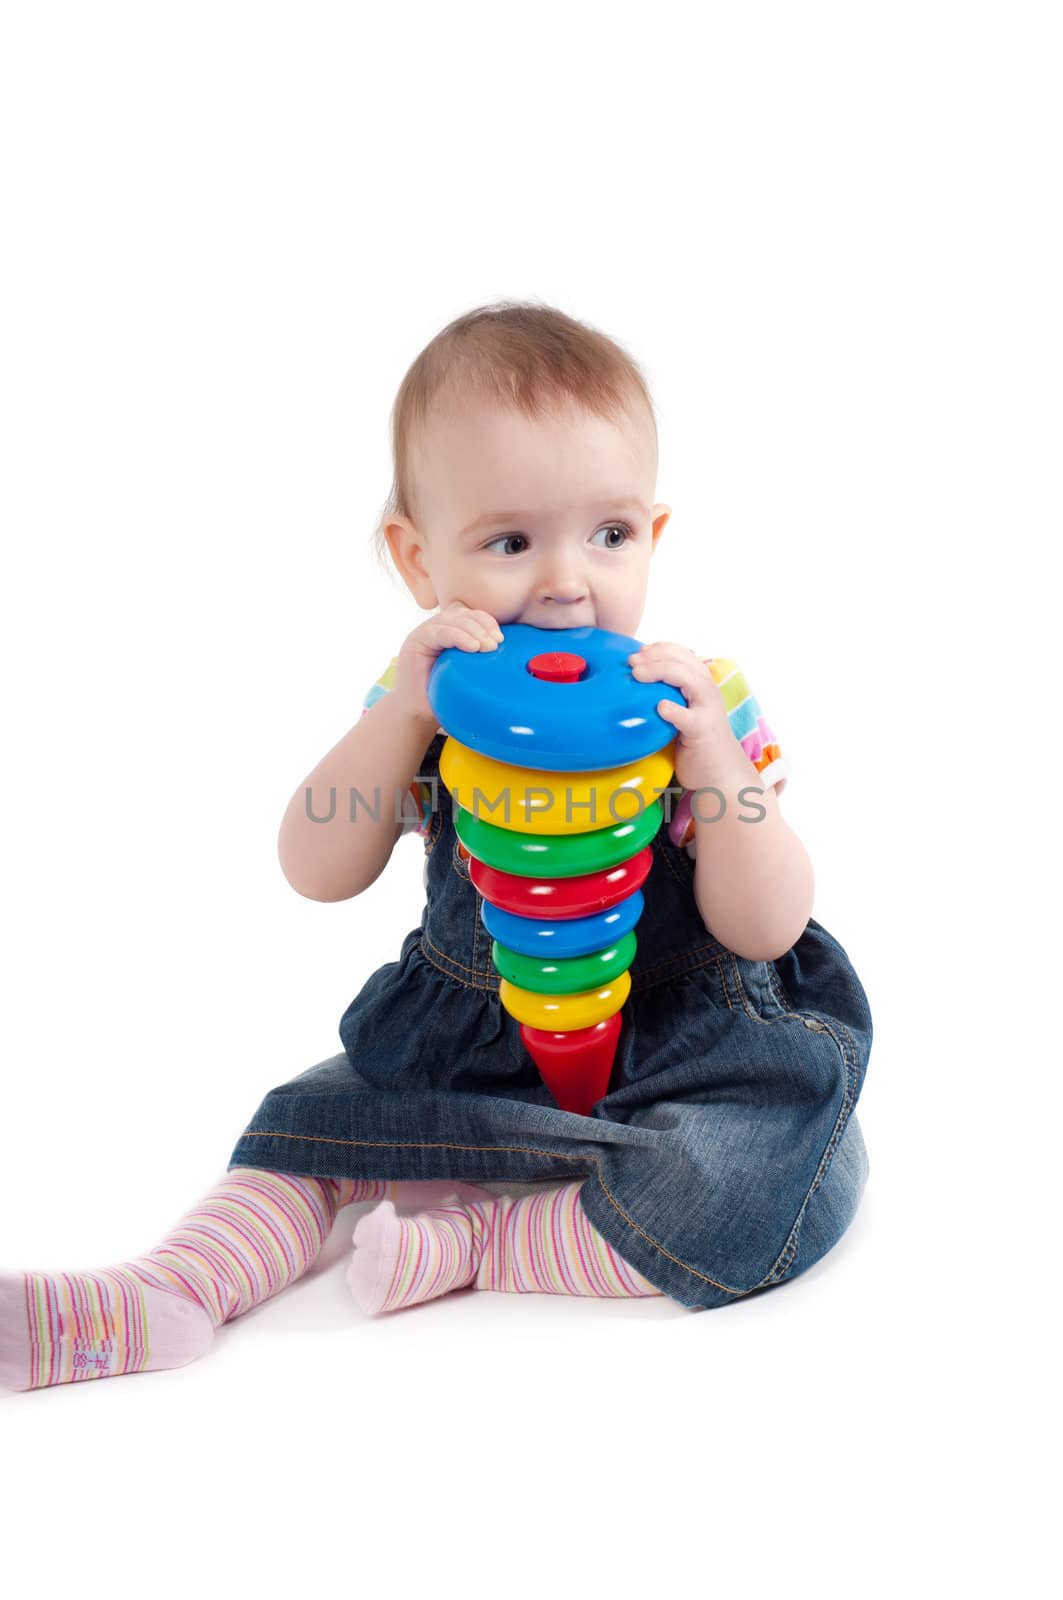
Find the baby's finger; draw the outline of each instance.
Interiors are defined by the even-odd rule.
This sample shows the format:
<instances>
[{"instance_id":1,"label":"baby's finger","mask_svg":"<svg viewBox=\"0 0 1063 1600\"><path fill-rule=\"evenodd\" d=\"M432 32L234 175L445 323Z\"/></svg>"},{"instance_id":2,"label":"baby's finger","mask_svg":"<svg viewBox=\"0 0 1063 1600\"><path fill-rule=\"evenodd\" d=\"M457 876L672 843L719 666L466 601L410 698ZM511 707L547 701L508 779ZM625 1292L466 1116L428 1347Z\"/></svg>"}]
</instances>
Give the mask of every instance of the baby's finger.
<instances>
[{"instance_id":1,"label":"baby's finger","mask_svg":"<svg viewBox=\"0 0 1063 1600\"><path fill-rule=\"evenodd\" d=\"M501 634L485 623L478 620L465 620L463 624L474 634L478 642L483 642L495 648L501 640ZM470 617L479 617L474 612Z\"/></svg>"},{"instance_id":2,"label":"baby's finger","mask_svg":"<svg viewBox=\"0 0 1063 1600\"><path fill-rule=\"evenodd\" d=\"M500 642L503 636L495 618L485 611L466 607L464 602L455 601L439 613L438 620L467 628L485 638Z\"/></svg>"},{"instance_id":3,"label":"baby's finger","mask_svg":"<svg viewBox=\"0 0 1063 1600\"><path fill-rule=\"evenodd\" d=\"M496 618L486 611L478 610L470 611L470 616L478 621L486 629L488 636L500 642L504 636Z\"/></svg>"},{"instance_id":4,"label":"baby's finger","mask_svg":"<svg viewBox=\"0 0 1063 1600\"><path fill-rule=\"evenodd\" d=\"M665 682L680 690L689 705L704 705L712 703L712 695L718 691L709 673L701 662L689 655L676 657L670 656L649 662L636 661L632 666L632 674L638 682Z\"/></svg>"},{"instance_id":5,"label":"baby's finger","mask_svg":"<svg viewBox=\"0 0 1063 1600\"><path fill-rule=\"evenodd\" d=\"M629 659L645 658L651 655L655 655L661 652L676 652L680 654L692 654L688 647L672 641L657 641L643 645Z\"/></svg>"},{"instance_id":6,"label":"baby's finger","mask_svg":"<svg viewBox=\"0 0 1063 1600\"><path fill-rule=\"evenodd\" d=\"M696 668L703 668L697 657L684 646L662 642L633 653L628 659L628 663L633 673L661 672L666 664L685 663Z\"/></svg>"},{"instance_id":7,"label":"baby's finger","mask_svg":"<svg viewBox=\"0 0 1063 1600\"><path fill-rule=\"evenodd\" d=\"M438 623L434 631L434 641L440 649L455 646L470 652L478 651L482 648L496 648L497 642L489 636L484 629L471 627L464 620L460 623Z\"/></svg>"},{"instance_id":8,"label":"baby's finger","mask_svg":"<svg viewBox=\"0 0 1063 1600\"><path fill-rule=\"evenodd\" d=\"M667 721L673 722L679 731L683 731L696 716L696 709L689 706L681 706L672 701L662 700L657 703L656 710Z\"/></svg>"}]
</instances>

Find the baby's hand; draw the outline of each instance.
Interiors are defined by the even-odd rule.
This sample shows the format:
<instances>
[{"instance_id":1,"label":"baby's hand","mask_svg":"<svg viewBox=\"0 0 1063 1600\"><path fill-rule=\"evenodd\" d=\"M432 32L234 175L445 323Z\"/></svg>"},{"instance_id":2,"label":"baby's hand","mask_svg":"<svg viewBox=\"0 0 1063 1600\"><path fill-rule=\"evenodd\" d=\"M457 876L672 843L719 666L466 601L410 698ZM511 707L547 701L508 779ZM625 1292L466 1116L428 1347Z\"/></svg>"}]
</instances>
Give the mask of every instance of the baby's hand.
<instances>
[{"instance_id":1,"label":"baby's hand","mask_svg":"<svg viewBox=\"0 0 1063 1600\"><path fill-rule=\"evenodd\" d=\"M443 649L453 646L468 651L493 650L504 637L496 619L487 612L470 608L460 601L454 601L412 631L405 640L398 654L393 695L396 702L410 715L436 728L437 720L427 696L428 678L435 660Z\"/></svg>"},{"instance_id":2,"label":"baby's hand","mask_svg":"<svg viewBox=\"0 0 1063 1600\"><path fill-rule=\"evenodd\" d=\"M683 708L668 700L658 701L656 709L676 729L675 774L681 786L692 790L715 783L728 764L735 766L735 752L742 753L731 731L721 692L705 663L684 645L663 641L643 646L627 658L633 675L640 682L664 681L679 689L687 703Z\"/></svg>"}]
</instances>

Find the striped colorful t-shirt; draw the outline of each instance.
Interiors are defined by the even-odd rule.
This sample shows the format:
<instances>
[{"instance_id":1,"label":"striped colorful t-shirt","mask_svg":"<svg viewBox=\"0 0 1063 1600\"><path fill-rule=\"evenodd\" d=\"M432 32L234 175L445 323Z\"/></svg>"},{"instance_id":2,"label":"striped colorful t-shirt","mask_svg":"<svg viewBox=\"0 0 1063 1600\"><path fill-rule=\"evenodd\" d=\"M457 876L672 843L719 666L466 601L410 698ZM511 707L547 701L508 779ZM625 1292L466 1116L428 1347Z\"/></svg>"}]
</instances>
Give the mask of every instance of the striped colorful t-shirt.
<instances>
[{"instance_id":1,"label":"striped colorful t-shirt","mask_svg":"<svg viewBox=\"0 0 1063 1600\"><path fill-rule=\"evenodd\" d=\"M737 663L731 658L701 658L721 692L731 729L758 773L762 788L774 787L781 794L789 775L789 767L773 732ZM691 791L683 789L667 826L671 842L686 849L691 858L696 858L695 820L692 812Z\"/></svg>"},{"instance_id":2,"label":"striped colorful t-shirt","mask_svg":"<svg viewBox=\"0 0 1063 1600\"><path fill-rule=\"evenodd\" d=\"M737 663L731 658L701 658L720 689L732 731L758 773L763 788L774 787L781 794L789 775L789 766L774 734ZM671 801L670 818L665 824L672 843L685 849L693 859L696 855L695 822L691 807L691 791L675 786L667 799ZM423 838L428 835L432 812L432 791L430 783L413 781L402 799L402 834L415 833ZM397 657L393 657L363 699L362 714L394 686Z\"/></svg>"}]
</instances>

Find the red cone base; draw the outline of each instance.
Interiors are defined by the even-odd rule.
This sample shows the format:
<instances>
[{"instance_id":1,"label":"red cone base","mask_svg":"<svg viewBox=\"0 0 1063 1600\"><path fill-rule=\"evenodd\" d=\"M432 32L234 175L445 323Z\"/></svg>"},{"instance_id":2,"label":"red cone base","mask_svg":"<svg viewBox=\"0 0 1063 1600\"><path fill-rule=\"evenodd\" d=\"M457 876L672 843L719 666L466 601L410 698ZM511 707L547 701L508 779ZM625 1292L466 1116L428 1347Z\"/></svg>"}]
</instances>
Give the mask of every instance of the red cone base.
<instances>
[{"instance_id":1,"label":"red cone base","mask_svg":"<svg viewBox=\"0 0 1063 1600\"><path fill-rule=\"evenodd\" d=\"M595 1102L607 1093L621 1027L621 1010L593 1026L561 1032L541 1029L520 1023L520 1036L548 1088L561 1109L588 1116Z\"/></svg>"}]
</instances>

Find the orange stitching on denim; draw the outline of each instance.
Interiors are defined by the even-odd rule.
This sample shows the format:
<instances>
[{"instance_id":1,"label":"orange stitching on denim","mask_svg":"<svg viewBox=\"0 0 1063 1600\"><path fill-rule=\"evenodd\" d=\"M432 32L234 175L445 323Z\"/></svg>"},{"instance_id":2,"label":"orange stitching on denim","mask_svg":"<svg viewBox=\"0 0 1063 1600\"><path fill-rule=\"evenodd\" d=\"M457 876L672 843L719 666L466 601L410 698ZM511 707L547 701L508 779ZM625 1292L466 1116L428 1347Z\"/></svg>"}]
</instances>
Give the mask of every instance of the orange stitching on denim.
<instances>
[{"instance_id":1,"label":"orange stitching on denim","mask_svg":"<svg viewBox=\"0 0 1063 1600\"><path fill-rule=\"evenodd\" d=\"M843 1044L826 1026L824 1030L834 1037L840 1051L846 1071L846 1083L839 1115L808 1192L799 1210L793 1229L777 1261L763 1281L764 1287L783 1277L792 1264L799 1246L801 1229L810 1202L824 1178L846 1127L855 1101L855 1051L851 1062Z\"/></svg>"},{"instance_id":2,"label":"orange stitching on denim","mask_svg":"<svg viewBox=\"0 0 1063 1600\"><path fill-rule=\"evenodd\" d=\"M639 994L647 992L690 972L721 964L722 955L695 960L691 958L713 946L698 946L692 951L655 963L632 978L631 994ZM441 950L431 939L427 932L422 932L420 940L426 959L440 971L471 988L498 992L499 982L492 963L490 969L467 964ZM644 977L669 963L687 963L666 974L651 983L643 982ZM474 935L474 963L479 952L479 938ZM467 979L459 977L451 968L457 968L470 975ZM481 977L488 979L487 983L476 981Z\"/></svg>"},{"instance_id":3,"label":"orange stitching on denim","mask_svg":"<svg viewBox=\"0 0 1063 1600\"><path fill-rule=\"evenodd\" d=\"M663 958L641 969L642 975L654 972L667 965L694 955L699 955L705 952L714 952L709 959L714 960L719 958L717 947L715 942L693 946L688 949Z\"/></svg>"},{"instance_id":4,"label":"orange stitching on denim","mask_svg":"<svg viewBox=\"0 0 1063 1600\"><path fill-rule=\"evenodd\" d=\"M768 969L769 985L773 990L776 998L782 1009L786 1012L799 1015L799 1010L783 984L775 964L771 963Z\"/></svg>"},{"instance_id":5,"label":"orange stitching on denim","mask_svg":"<svg viewBox=\"0 0 1063 1600\"><path fill-rule=\"evenodd\" d=\"M419 942L425 959L447 977L469 988L498 994L498 982L479 983L475 981L475 974L470 978L464 978L442 963L451 962L465 972L473 972L471 968L451 957L434 945L426 933L422 931ZM426 943L439 959L435 959L425 947Z\"/></svg>"},{"instance_id":6,"label":"orange stitching on denim","mask_svg":"<svg viewBox=\"0 0 1063 1600\"><path fill-rule=\"evenodd\" d=\"M642 995L669 984L679 978L714 967L720 970L722 958L718 957L689 962L685 967L677 969L649 983L644 983L633 977L631 991L632 995Z\"/></svg>"},{"instance_id":7,"label":"orange stitching on denim","mask_svg":"<svg viewBox=\"0 0 1063 1600\"><path fill-rule=\"evenodd\" d=\"M298 1141L386 1149L426 1148L461 1150L482 1153L504 1152L526 1155L539 1154L551 1159L576 1162L591 1161L595 1167L597 1180L610 1203L625 1222L665 1257L697 1278L736 1298L753 1291L733 1289L681 1261L655 1240L628 1216L612 1194L602 1176L599 1158L573 1155L538 1148L499 1145L479 1146L440 1141L377 1141L335 1138L247 1129L240 1137L282 1138Z\"/></svg>"},{"instance_id":8,"label":"orange stitching on denim","mask_svg":"<svg viewBox=\"0 0 1063 1600\"><path fill-rule=\"evenodd\" d=\"M494 975L497 981L489 987L497 990L498 982L490 956L485 960L481 955L481 948L483 932L480 914L480 894L471 878L471 863L460 852L460 840L456 835L452 852L451 864L458 877L469 883L475 898L472 943L472 967L463 967L467 971L471 971L475 979L488 979ZM479 988L486 987L482 982L475 982L473 986Z\"/></svg>"},{"instance_id":9,"label":"orange stitching on denim","mask_svg":"<svg viewBox=\"0 0 1063 1600\"><path fill-rule=\"evenodd\" d=\"M472 973L474 969L461 962L456 958L452 957L435 945L425 930L421 935L421 943L427 943L434 952L445 961L451 962L455 966L459 967L464 971Z\"/></svg>"},{"instance_id":10,"label":"orange stitching on denim","mask_svg":"<svg viewBox=\"0 0 1063 1600\"><path fill-rule=\"evenodd\" d=\"M482 920L480 896L478 896L476 908L476 922L474 940L474 961L479 961L481 944L486 940L486 953L483 958L483 966L482 970L485 977L492 975L500 982L501 975L495 966L493 958L493 940L487 932Z\"/></svg>"},{"instance_id":11,"label":"orange stitching on denim","mask_svg":"<svg viewBox=\"0 0 1063 1600\"><path fill-rule=\"evenodd\" d=\"M734 1007L732 1004L728 986L723 957L717 964L724 998L728 1010L733 1011Z\"/></svg>"},{"instance_id":12,"label":"orange stitching on denim","mask_svg":"<svg viewBox=\"0 0 1063 1600\"><path fill-rule=\"evenodd\" d=\"M600 1165L596 1162L596 1177L610 1203L625 1222L663 1255L685 1270L723 1292L738 1298L749 1292L735 1289L698 1271L680 1260L655 1240L627 1215L609 1190L601 1173Z\"/></svg>"},{"instance_id":13,"label":"orange stitching on denim","mask_svg":"<svg viewBox=\"0 0 1063 1600\"><path fill-rule=\"evenodd\" d=\"M734 980L736 996L746 1014L756 1021L766 1023L769 1019L762 1018L752 1005L747 992L742 982L740 972L737 965L737 958L734 952L728 952Z\"/></svg>"},{"instance_id":14,"label":"orange stitching on denim","mask_svg":"<svg viewBox=\"0 0 1063 1600\"><path fill-rule=\"evenodd\" d=\"M471 879L471 861L470 864L469 880L474 896L473 919L473 943L472 960L478 977L488 978L494 971L490 956L490 947L486 961L481 959L481 949L482 924L480 912L480 896Z\"/></svg>"},{"instance_id":15,"label":"orange stitching on denim","mask_svg":"<svg viewBox=\"0 0 1063 1600\"><path fill-rule=\"evenodd\" d=\"M684 963L690 963L683 967L683 971L692 970L697 967L716 965L722 958L722 953L715 941L712 943L695 946L690 949L662 959L638 970L637 977L633 977L633 988L637 981L668 966ZM704 955L704 959L694 961L693 957L700 957L705 952L714 952ZM677 973L665 974L665 978L682 974Z\"/></svg>"},{"instance_id":16,"label":"orange stitching on denim","mask_svg":"<svg viewBox=\"0 0 1063 1600\"><path fill-rule=\"evenodd\" d=\"M467 862L460 852L460 840L456 834L452 848L452 866L459 876L467 881L471 881Z\"/></svg>"},{"instance_id":17,"label":"orange stitching on denim","mask_svg":"<svg viewBox=\"0 0 1063 1600\"><path fill-rule=\"evenodd\" d=\"M737 965L732 957L733 974L747 1014L755 1021L767 1026L793 1020L803 1026L806 1015L821 1023L821 1031L832 1038L841 1055L845 1074L845 1086L837 1118L808 1191L800 1206L792 1229L777 1260L757 1287L767 1287L783 1277L795 1258L799 1242L801 1229L810 1201L821 1184L845 1129L856 1100L855 1087L857 1053L854 1039L845 1025L832 1018L833 1027L814 1012L802 1012L786 999L773 963L766 963L769 984L774 990L776 999L784 1006L784 1016L771 1018L761 1017L751 1006L740 977ZM844 1034L850 1050L839 1034Z\"/></svg>"}]
</instances>

